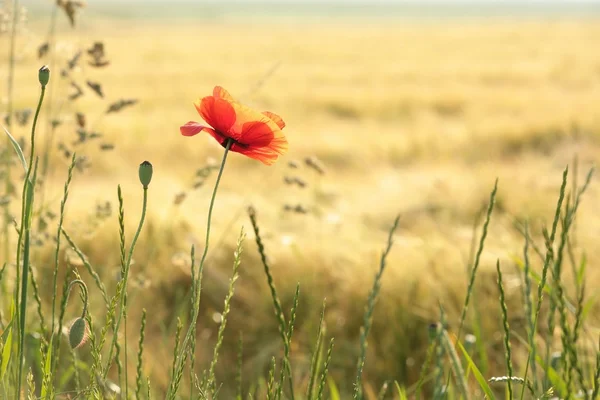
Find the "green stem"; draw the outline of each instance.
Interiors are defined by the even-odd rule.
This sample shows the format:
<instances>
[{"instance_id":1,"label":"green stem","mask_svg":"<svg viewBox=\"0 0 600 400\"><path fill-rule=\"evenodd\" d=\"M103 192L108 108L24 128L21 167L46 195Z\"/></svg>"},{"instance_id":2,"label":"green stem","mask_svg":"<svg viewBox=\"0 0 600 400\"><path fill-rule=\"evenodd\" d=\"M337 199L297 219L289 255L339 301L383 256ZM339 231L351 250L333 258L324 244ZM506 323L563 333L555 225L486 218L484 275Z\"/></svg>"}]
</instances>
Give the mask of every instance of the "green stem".
<instances>
[{"instance_id":1,"label":"green stem","mask_svg":"<svg viewBox=\"0 0 600 400\"><path fill-rule=\"evenodd\" d=\"M71 282L70 283L67 290L67 296L69 296L71 290L74 285L76 284L80 286L83 296L83 302L84 304L82 313L81 318L84 319L86 318L88 305L88 292L86 284L81 280L80 279L76 279Z\"/></svg>"},{"instance_id":2,"label":"green stem","mask_svg":"<svg viewBox=\"0 0 600 400\"><path fill-rule=\"evenodd\" d=\"M195 300L192 312L192 319L177 358L177 366L175 370L177 372L183 369L184 356L187 349L188 342L191 340L191 336L197 320L200 300L199 289L201 275L200 272L202 270L208 251L211 226L212 216L216 195L226 162L233 140L228 138L225 144L225 150L220 168L216 180L215 185L209 206L205 244L202 256L199 264L197 276L198 282L192 284L193 289L195 287L193 295ZM168 396L167 398L174 398L177 391L177 387L173 387L173 383L178 386L174 373L172 384L169 389Z\"/></svg>"},{"instance_id":3,"label":"green stem","mask_svg":"<svg viewBox=\"0 0 600 400\"><path fill-rule=\"evenodd\" d=\"M143 198L142 213L138 227L131 244L126 262L123 276L121 277L122 281L121 286L122 284L120 299L120 304L118 316L115 324L112 342L109 352L109 356L107 359L107 367L104 372L104 377L105 379L112 361L113 351L117 341L120 324L124 311L128 276L133 252L145 220L147 204L147 194L148 188L144 186Z\"/></svg>"},{"instance_id":4,"label":"green stem","mask_svg":"<svg viewBox=\"0 0 600 400\"><path fill-rule=\"evenodd\" d=\"M19 352L18 381L16 386L17 390L16 398L20 400L20 391L22 379L22 373L24 361L24 344L27 303L27 292L29 265L30 247L31 214L33 206L34 184L31 180L31 173L34 168L33 161L35 146L35 131L45 92L46 86L42 83L41 91L32 126L29 163L23 187L22 200L21 227L17 244L17 267L20 262L21 242L24 237L23 256L23 266L21 284L21 298L19 303L19 320L20 324L19 329ZM17 277L17 289L15 293L18 300L19 287Z\"/></svg>"}]
</instances>

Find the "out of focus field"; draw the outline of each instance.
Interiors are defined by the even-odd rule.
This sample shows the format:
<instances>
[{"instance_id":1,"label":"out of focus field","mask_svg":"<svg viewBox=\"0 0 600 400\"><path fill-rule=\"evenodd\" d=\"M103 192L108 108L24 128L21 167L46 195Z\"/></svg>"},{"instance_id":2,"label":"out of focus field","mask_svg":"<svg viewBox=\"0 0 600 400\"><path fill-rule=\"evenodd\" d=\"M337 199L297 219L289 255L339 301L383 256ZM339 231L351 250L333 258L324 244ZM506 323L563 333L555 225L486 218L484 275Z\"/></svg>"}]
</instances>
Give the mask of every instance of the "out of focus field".
<instances>
[{"instance_id":1,"label":"out of focus field","mask_svg":"<svg viewBox=\"0 0 600 400\"><path fill-rule=\"evenodd\" d=\"M116 185L123 187L130 238L138 220L142 192L136 175L139 162L150 160L156 172L149 191L148 222L136 251L132 275L151 284L131 294L130 316L136 319L142 306L150 310L146 367L157 390L169 379L152 371L164 371L164 360L170 360L176 312L185 306L190 274L184 257L193 243L202 249L207 209L215 174L199 189L191 190L196 171L223 151L209 136L181 137L178 127L189 120L201 120L191 102L210 93L214 84L227 88L238 100L283 116L291 150L271 168L233 153L228 161L215 211L211 246L204 279L202 321L198 351L199 363L209 361L230 268L231 252L241 225L251 231L245 208L255 206L284 308L288 310L296 282L300 282L301 300L292 356L298 365L308 364L323 298L328 298L327 334L337 337L331 370L348 391L356 358L358 336L367 297L390 223L400 213L400 226L384 277L369 346L365 378L376 389L385 379L400 379L409 384L417 379L427 346L427 325L438 318L438 301L447 310L450 329L455 328L465 295L475 224L498 177L498 197L475 291L492 371L501 371L503 360L495 269L497 257L504 267L510 303L521 304L521 286L510 286L513 261L522 255L523 239L513 224L527 219L539 242L542 224L551 222L563 169L568 164L580 183L590 167L600 162L600 25L598 18L559 17L497 17L434 19L299 17L254 16L195 20L188 18L157 19L92 17L82 14L79 27L71 30L61 14L57 30L57 63L102 40L111 66L95 70L84 64L72 76L102 82L106 100L87 96L74 102L62 101L70 90L57 68L52 70L53 99L65 121L54 140L73 140L75 112L83 112L116 148L108 153L91 146L82 151L91 158L92 168L74 177L65 224L67 230L79 233L79 244L106 280L118 272L119 260ZM266 375L271 355L278 354L276 321L254 243L247 240L218 379L232 379L239 332L244 332L247 381ZM16 108L33 107L39 91L35 71L48 60L37 58L37 48L47 34L48 18L41 14L29 23L27 35L19 37L16 76ZM587 251L589 282L599 281L597 243L600 236L600 187L595 177L582 204L576 226L577 254ZM54 152L52 180L46 198L59 204L68 160ZM121 98L137 98L140 103L118 114L100 117L110 102ZM99 223L95 217L97 203L112 202L113 215ZM306 166L306 157L318 157L326 170L322 176ZM305 188L285 183L285 177L300 177L306 184ZM285 206L302 206L307 213L286 212ZM27 128L14 128L15 136L27 136ZM6 67L0 68L0 77L5 83ZM6 66L6 52L2 51L0 62Z\"/></svg>"}]
</instances>

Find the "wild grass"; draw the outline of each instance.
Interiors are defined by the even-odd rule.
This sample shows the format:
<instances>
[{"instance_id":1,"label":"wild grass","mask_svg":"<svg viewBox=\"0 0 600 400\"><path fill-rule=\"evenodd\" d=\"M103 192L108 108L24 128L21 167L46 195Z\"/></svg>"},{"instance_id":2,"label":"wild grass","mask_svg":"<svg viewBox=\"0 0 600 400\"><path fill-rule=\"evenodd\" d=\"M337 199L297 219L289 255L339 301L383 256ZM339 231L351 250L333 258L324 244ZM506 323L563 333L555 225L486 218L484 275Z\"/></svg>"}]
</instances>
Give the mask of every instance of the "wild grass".
<instances>
[{"instance_id":1,"label":"wild grass","mask_svg":"<svg viewBox=\"0 0 600 400\"><path fill-rule=\"evenodd\" d=\"M2 39L15 43L16 55L5 56L0 74L15 90L8 111L7 140L2 153L5 192L0 307L0 392L2 398L267 398L271 399L500 398L597 398L600 372L596 263L600 261L593 251L600 221L594 207L599 194L592 167L598 160L598 54L589 51L600 35L594 21L538 21L459 24L305 24L301 33L293 25L279 24L276 36L269 27L227 22L206 26L114 23L72 24L54 9L48 38L37 34L48 21L40 19ZM236 155L230 155L225 173L212 158L224 157L222 148L202 137L186 141L177 134L177 126L196 117L191 102L219 83L258 109L272 109L285 117L291 153L269 169ZM34 72L49 62L51 98L43 99ZM147 163L137 170L144 159L151 160L155 170L149 184ZM140 44L135 52L120 39L125 36ZM75 284L81 288L83 306L72 297ZM38 44L48 42L48 53L38 59ZM247 239L234 233L251 224ZM23 116L38 103L33 121Z\"/></svg>"}]
</instances>

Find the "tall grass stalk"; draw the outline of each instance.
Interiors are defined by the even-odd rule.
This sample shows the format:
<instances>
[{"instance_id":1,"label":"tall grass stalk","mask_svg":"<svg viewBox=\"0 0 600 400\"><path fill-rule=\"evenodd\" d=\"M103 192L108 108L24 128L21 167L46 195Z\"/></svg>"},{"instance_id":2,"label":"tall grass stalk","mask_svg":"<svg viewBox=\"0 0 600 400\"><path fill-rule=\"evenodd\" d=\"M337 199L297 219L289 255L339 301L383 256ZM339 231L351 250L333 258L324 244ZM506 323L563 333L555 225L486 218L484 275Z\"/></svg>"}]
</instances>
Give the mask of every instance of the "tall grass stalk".
<instances>
[{"instance_id":1,"label":"tall grass stalk","mask_svg":"<svg viewBox=\"0 0 600 400\"><path fill-rule=\"evenodd\" d=\"M75 166L76 154L73 153L67 174L67 179L64 186L63 193L63 197L60 206L59 217L56 236L55 238L56 244L54 255L53 281L52 288L52 304L51 331L53 336L50 341L50 345L54 347L54 337L59 337L59 334L55 334L56 301L58 288L58 277L59 257L63 225L66 205L68 198L70 184L72 179L73 171ZM51 360L53 372L56 368L57 357L55 357Z\"/></svg>"},{"instance_id":2,"label":"tall grass stalk","mask_svg":"<svg viewBox=\"0 0 600 400\"><path fill-rule=\"evenodd\" d=\"M315 347L312 355L310 367L309 372L309 382L307 386L306 397L307 400L312 400L313 396L313 390L317 375L320 361L322 348L324 329L324 317L326 305L326 301L324 299L322 308Z\"/></svg>"},{"instance_id":3,"label":"tall grass stalk","mask_svg":"<svg viewBox=\"0 0 600 400\"><path fill-rule=\"evenodd\" d=\"M498 277L497 281L499 292L499 300L502 313L502 317L505 353L505 358L508 376L513 378L512 356L512 352L510 340L510 329L508 319L508 309L507 309L505 292L503 284L501 268L500 267L500 261L497 259L496 268ZM512 381L509 379L507 382L508 399L513 399Z\"/></svg>"},{"instance_id":4,"label":"tall grass stalk","mask_svg":"<svg viewBox=\"0 0 600 400\"><path fill-rule=\"evenodd\" d=\"M523 250L524 267L523 280L524 284L523 287L523 293L526 316L528 338L529 350L532 354L532 360L536 359L535 333L532 296L532 285L530 271L531 266L529 256L529 250L530 240L528 223L526 223L524 227L525 236L525 242ZM537 363L531 363L531 368L533 379L532 378L534 393L537 393L538 388L537 371Z\"/></svg>"},{"instance_id":5,"label":"tall grass stalk","mask_svg":"<svg viewBox=\"0 0 600 400\"><path fill-rule=\"evenodd\" d=\"M429 335L428 335L430 344L428 346L425 360L421 368L419 378L416 384L415 393L415 399L420 400L421 398L421 389L425 381L434 354L435 354L438 342L438 333L437 335L438 328L438 324L433 323L428 327Z\"/></svg>"},{"instance_id":6,"label":"tall grass stalk","mask_svg":"<svg viewBox=\"0 0 600 400\"><path fill-rule=\"evenodd\" d=\"M241 263L242 246L245 238L245 234L242 228L239 236L234 254L233 271L229 284L229 288L224 303L224 307L218 332L217 339L213 352L213 358L210 365L206 385L204 390L214 396L216 390L215 385L215 368L218 361L219 352L223 342L225 328L227 324L227 320L231 307L231 300L233 297L235 290L235 283L239 277L238 271Z\"/></svg>"},{"instance_id":7,"label":"tall grass stalk","mask_svg":"<svg viewBox=\"0 0 600 400\"><path fill-rule=\"evenodd\" d=\"M381 287L381 279L386 266L387 257L391 250L393 242L393 236L398 226L400 216L397 216L389 232L386 249L381 254L379 270L375 277L374 283L370 293L368 299L363 321L363 325L361 329L360 340L360 352L358 360L356 376L354 384L353 397L355 400L363 398L362 389L362 374L366 357L367 343L367 338L370 330L375 303Z\"/></svg>"},{"instance_id":8,"label":"tall grass stalk","mask_svg":"<svg viewBox=\"0 0 600 400\"><path fill-rule=\"evenodd\" d=\"M133 252L145 221L148 197L148 185L143 183L143 198L142 211L139 223L130 246L129 250L119 285L121 286L119 311L117 313L114 327L112 344L109 349L109 355L107 361L109 366L112 361L113 348L117 347L118 334L121 320L125 312L126 303L127 285ZM105 374L108 370L108 366L105 371Z\"/></svg>"},{"instance_id":9,"label":"tall grass stalk","mask_svg":"<svg viewBox=\"0 0 600 400\"><path fill-rule=\"evenodd\" d=\"M41 87L41 91L32 126L30 142L30 150L29 161L27 171L23 185L22 198L21 227L17 244L17 267L20 263L21 243L23 239L23 257L21 291L19 306L19 337L18 358L19 362L18 371L18 381L16 387L17 392L15 398L20 399L21 393L20 393L25 356L24 345L25 329L27 305L27 292L30 264L30 242L34 195L34 190L37 171L37 159L34 166L35 142L35 132L49 77L49 71L47 67L43 66L38 73L38 77ZM20 290L17 287L16 296Z\"/></svg>"},{"instance_id":10,"label":"tall grass stalk","mask_svg":"<svg viewBox=\"0 0 600 400\"><path fill-rule=\"evenodd\" d=\"M488 206L482 232L474 262L470 272L470 276L465 299L463 306L459 324L459 327L456 339L457 342L460 341L462 331L467 312L469 307L471 295L472 295L476 276L488 231L489 225L491 220L491 216L495 203L498 186L498 179L496 179L493 190L490 195Z\"/></svg>"},{"instance_id":11,"label":"tall grass stalk","mask_svg":"<svg viewBox=\"0 0 600 400\"><path fill-rule=\"evenodd\" d=\"M284 347L284 354L289 354L289 348L290 344L286 333L287 331L285 317L276 289L269 264L268 264L264 245L260 235L260 230L257 222L255 209L252 207L248 207L248 212L255 235L255 239L268 284L274 309L275 315L278 321L278 328ZM284 362L283 366L286 370L292 400L294 399L291 369L290 365Z\"/></svg>"},{"instance_id":12,"label":"tall grass stalk","mask_svg":"<svg viewBox=\"0 0 600 400\"><path fill-rule=\"evenodd\" d=\"M334 338L331 338L329 344L325 361L323 366L323 370L321 371L318 389L316 399L319 400L323 399L325 384L327 378L329 366L331 361L334 344Z\"/></svg>"},{"instance_id":13,"label":"tall grass stalk","mask_svg":"<svg viewBox=\"0 0 600 400\"><path fill-rule=\"evenodd\" d=\"M232 144L232 139L228 139L224 144L225 150L219 171L216 180L208 211L207 227L204 250L200 262L198 269L199 271L197 281L195 285L196 289L195 300L192 313L192 318L180 350L175 359L176 365L176 375L180 374L184 367L189 343L191 339L191 335L195 332L195 328L199 311L200 295L200 283L201 274L208 251L212 216L216 195L230 148ZM179 383L174 381L172 377L166 397L168 399L174 399L179 388Z\"/></svg>"},{"instance_id":14,"label":"tall grass stalk","mask_svg":"<svg viewBox=\"0 0 600 400\"><path fill-rule=\"evenodd\" d=\"M292 399L294 398L293 381L291 364L290 359L291 343L294 327L299 297L299 284L298 282L293 300L289 323L287 327L286 338L287 338L288 346L284 350L283 363L284 367L281 372L278 387L277 398L280 399L283 393L284 379L286 375L286 371L288 371L287 377L290 388L290 395Z\"/></svg>"},{"instance_id":15,"label":"tall grass stalk","mask_svg":"<svg viewBox=\"0 0 600 400\"><path fill-rule=\"evenodd\" d=\"M137 370L136 379L136 384L135 397L140 398L141 391L142 385L142 375L143 355L145 334L146 320L146 309L143 309L142 312L140 332L140 336L138 344L137 365L136 372Z\"/></svg>"}]
</instances>

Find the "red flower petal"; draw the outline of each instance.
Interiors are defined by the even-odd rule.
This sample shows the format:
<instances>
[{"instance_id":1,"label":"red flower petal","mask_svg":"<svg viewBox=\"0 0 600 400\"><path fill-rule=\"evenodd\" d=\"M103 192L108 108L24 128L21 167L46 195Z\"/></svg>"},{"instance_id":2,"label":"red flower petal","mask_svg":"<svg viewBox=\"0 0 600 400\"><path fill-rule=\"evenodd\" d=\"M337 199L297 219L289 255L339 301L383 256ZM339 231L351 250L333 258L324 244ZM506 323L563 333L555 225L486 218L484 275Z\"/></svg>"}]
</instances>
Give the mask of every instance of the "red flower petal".
<instances>
[{"instance_id":1,"label":"red flower petal","mask_svg":"<svg viewBox=\"0 0 600 400\"><path fill-rule=\"evenodd\" d=\"M274 113L268 111L264 111L263 114L272 120L277 124L280 129L282 129L285 127L285 123L282 118L278 115Z\"/></svg>"},{"instance_id":2,"label":"red flower petal","mask_svg":"<svg viewBox=\"0 0 600 400\"><path fill-rule=\"evenodd\" d=\"M269 165L274 164L278 157L288 151L288 142L281 129L285 128L285 123L279 115L269 112L262 113L235 101L231 95L223 88L216 85L213 90L213 95L202 98L194 104L198 112L210 127L204 126L196 122L190 121L179 129L184 136L193 136L203 131L209 134L223 146L229 137L234 140L230 148L231 151L240 153Z\"/></svg>"},{"instance_id":3,"label":"red flower petal","mask_svg":"<svg viewBox=\"0 0 600 400\"><path fill-rule=\"evenodd\" d=\"M210 132L214 130L210 128L193 121L190 121L184 125L180 127L180 131L183 136L193 136L203 131L210 133Z\"/></svg>"},{"instance_id":4,"label":"red flower petal","mask_svg":"<svg viewBox=\"0 0 600 400\"><path fill-rule=\"evenodd\" d=\"M240 140L243 144L260 147L268 146L273 139L274 135L273 127L266 123L262 121L251 121L243 124L242 129L241 136L241 140Z\"/></svg>"},{"instance_id":5,"label":"red flower petal","mask_svg":"<svg viewBox=\"0 0 600 400\"><path fill-rule=\"evenodd\" d=\"M211 96L203 98L199 103L195 103L196 108L202 117L211 127L220 132L224 133L228 133L236 121L236 112L231 103L223 99ZM235 139L237 137L231 136Z\"/></svg>"}]
</instances>

